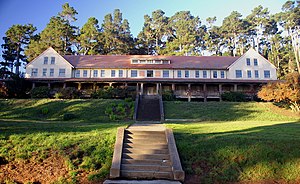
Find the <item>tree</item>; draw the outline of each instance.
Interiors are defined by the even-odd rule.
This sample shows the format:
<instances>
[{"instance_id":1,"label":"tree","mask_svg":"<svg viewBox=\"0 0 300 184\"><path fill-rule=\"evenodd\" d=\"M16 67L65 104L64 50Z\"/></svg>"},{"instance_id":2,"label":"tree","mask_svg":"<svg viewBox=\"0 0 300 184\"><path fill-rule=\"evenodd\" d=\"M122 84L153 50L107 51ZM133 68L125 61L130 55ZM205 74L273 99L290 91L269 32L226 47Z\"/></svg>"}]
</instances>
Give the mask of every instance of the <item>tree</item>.
<instances>
[{"instance_id":1,"label":"tree","mask_svg":"<svg viewBox=\"0 0 300 184\"><path fill-rule=\"evenodd\" d=\"M49 22L46 27L39 35L39 36L31 40L29 45L25 52L26 55L30 61L35 58L50 46L52 47L62 55L69 54L73 53L72 47L72 43L75 38L75 30L78 28L71 26L70 22L76 20L75 16L77 13L74 8L70 7L68 3L63 5L63 10L57 16L51 17Z\"/></svg>"},{"instance_id":2,"label":"tree","mask_svg":"<svg viewBox=\"0 0 300 184\"><path fill-rule=\"evenodd\" d=\"M98 21L96 18L92 17L88 19L87 23L84 24L80 31L80 36L79 34L78 39L80 46L79 54L80 53L84 55L91 55L96 54L100 52L99 49L101 42L99 41L101 41L99 29Z\"/></svg>"},{"instance_id":3,"label":"tree","mask_svg":"<svg viewBox=\"0 0 300 184\"><path fill-rule=\"evenodd\" d=\"M176 14L169 18L168 28L169 32L168 39L166 46L166 53L170 55L185 55L194 54L194 56L197 52L197 46L196 48L197 42L197 37L200 36L200 28L201 23L199 17L193 17L189 11L180 11L182 12L177 12Z\"/></svg>"},{"instance_id":4,"label":"tree","mask_svg":"<svg viewBox=\"0 0 300 184\"><path fill-rule=\"evenodd\" d=\"M152 17L148 16L150 15L145 15L144 18L144 26L142 31L139 35L139 39L144 40L144 42L148 51L148 54L161 54L162 51L165 47L165 41L163 40L166 36L168 32L168 17L165 16L165 12L161 10L157 10L152 12Z\"/></svg>"},{"instance_id":5,"label":"tree","mask_svg":"<svg viewBox=\"0 0 300 184\"><path fill-rule=\"evenodd\" d=\"M264 100L269 101L280 102L288 104L292 110L299 112L300 110L300 74L296 72L287 75L286 80L287 81L282 82L270 83L262 87L260 91L258 93L258 97Z\"/></svg>"},{"instance_id":6,"label":"tree","mask_svg":"<svg viewBox=\"0 0 300 184\"><path fill-rule=\"evenodd\" d=\"M119 9L115 9L117 10L114 10L114 16L110 15L112 14L107 14L104 19L102 26L104 43L104 54L130 54L130 53L133 48L133 39L131 34L128 20L122 18L122 14Z\"/></svg>"},{"instance_id":7,"label":"tree","mask_svg":"<svg viewBox=\"0 0 300 184\"><path fill-rule=\"evenodd\" d=\"M287 32L289 37L291 38L292 46L295 58L295 62L297 67L298 73L300 73L300 2L296 1L287 1L282 7L283 12L279 14L279 16L280 24L284 27Z\"/></svg>"},{"instance_id":8,"label":"tree","mask_svg":"<svg viewBox=\"0 0 300 184\"><path fill-rule=\"evenodd\" d=\"M237 43L241 33L243 33L243 21L241 18L242 16L243 15L236 11L233 11L229 16L224 18L223 23L221 28L224 35L227 40L227 47L231 54L231 56L235 56L237 51L236 52Z\"/></svg>"},{"instance_id":9,"label":"tree","mask_svg":"<svg viewBox=\"0 0 300 184\"><path fill-rule=\"evenodd\" d=\"M253 44L253 48L256 48L257 51L261 53L260 41L262 37L267 23L270 16L269 13L268 8L266 8L264 9L260 4L259 6L254 8L251 13L251 14L246 17L247 21L249 22L251 27L250 26L249 32L252 37Z\"/></svg>"},{"instance_id":10,"label":"tree","mask_svg":"<svg viewBox=\"0 0 300 184\"><path fill-rule=\"evenodd\" d=\"M20 72L21 61L25 62L28 60L27 59L23 52L25 47L29 44L30 40L34 35L33 35L36 30L36 28L31 24L22 25L16 24L18 25L14 25L7 30L5 34L7 36L3 38L5 42L2 46L5 50L4 51L4 56L3 56L6 61L14 62L15 68L16 68L15 73L19 76Z\"/></svg>"}]
</instances>

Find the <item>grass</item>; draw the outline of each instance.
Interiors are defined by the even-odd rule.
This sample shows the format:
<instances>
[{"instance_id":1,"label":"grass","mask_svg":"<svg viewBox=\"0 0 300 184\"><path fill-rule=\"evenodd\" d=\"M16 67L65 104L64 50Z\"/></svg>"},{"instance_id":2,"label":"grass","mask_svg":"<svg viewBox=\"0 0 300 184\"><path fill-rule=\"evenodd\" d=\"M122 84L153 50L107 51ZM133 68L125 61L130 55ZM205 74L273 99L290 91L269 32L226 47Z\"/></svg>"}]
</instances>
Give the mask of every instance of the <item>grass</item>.
<instances>
[{"instance_id":1,"label":"grass","mask_svg":"<svg viewBox=\"0 0 300 184\"><path fill-rule=\"evenodd\" d=\"M213 102L209 103L165 102L166 118L182 119L183 118L189 119L194 118L200 119L200 122L172 122L165 124L174 130L177 147L182 161L183 167L188 176L198 179L197 183L206 183L257 182L267 182L274 181L284 183L294 183L300 181L300 125L299 116L284 110L279 109L268 103L257 103L253 102L247 103L217 103Z\"/></svg>"},{"instance_id":2,"label":"grass","mask_svg":"<svg viewBox=\"0 0 300 184\"><path fill-rule=\"evenodd\" d=\"M38 156L35 160L43 160L53 151L58 151L65 159L69 169L70 175L76 175L78 170L84 170L90 174L89 179L102 179L108 175L113 153L113 149L117 127L127 127L132 122L110 122L108 117L104 113L106 107L113 103L117 103L121 100L54 100L44 99L42 100L0 100L0 158L10 162L14 161L30 159L33 155ZM75 114L74 118L68 121L63 121L64 114Z\"/></svg>"}]
</instances>

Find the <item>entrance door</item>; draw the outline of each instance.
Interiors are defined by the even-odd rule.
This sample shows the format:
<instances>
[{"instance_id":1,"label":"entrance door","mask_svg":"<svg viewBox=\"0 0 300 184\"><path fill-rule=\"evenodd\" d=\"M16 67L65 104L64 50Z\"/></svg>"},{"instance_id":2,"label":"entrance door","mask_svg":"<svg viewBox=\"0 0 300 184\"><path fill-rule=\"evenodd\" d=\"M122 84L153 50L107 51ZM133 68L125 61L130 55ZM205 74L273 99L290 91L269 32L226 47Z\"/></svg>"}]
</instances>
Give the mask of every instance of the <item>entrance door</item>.
<instances>
[{"instance_id":1,"label":"entrance door","mask_svg":"<svg viewBox=\"0 0 300 184\"><path fill-rule=\"evenodd\" d=\"M147 85L144 85L144 93L142 94L147 95L156 95L156 85L149 84L145 84Z\"/></svg>"}]
</instances>

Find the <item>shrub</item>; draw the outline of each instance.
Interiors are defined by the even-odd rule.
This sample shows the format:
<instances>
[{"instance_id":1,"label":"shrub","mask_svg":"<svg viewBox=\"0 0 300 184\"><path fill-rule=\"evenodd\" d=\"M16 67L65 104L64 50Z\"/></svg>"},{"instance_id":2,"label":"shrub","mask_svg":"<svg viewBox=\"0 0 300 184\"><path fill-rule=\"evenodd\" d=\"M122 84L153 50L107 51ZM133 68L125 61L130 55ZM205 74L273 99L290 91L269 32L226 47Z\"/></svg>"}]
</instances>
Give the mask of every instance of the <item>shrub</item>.
<instances>
[{"instance_id":1,"label":"shrub","mask_svg":"<svg viewBox=\"0 0 300 184\"><path fill-rule=\"evenodd\" d=\"M121 120L130 119L132 118L134 109L133 108L133 102L126 102L124 103L114 103L110 105L110 106L106 108L105 113L105 114L109 116L109 119L113 121L117 120Z\"/></svg>"},{"instance_id":2,"label":"shrub","mask_svg":"<svg viewBox=\"0 0 300 184\"><path fill-rule=\"evenodd\" d=\"M66 87L68 88L63 88L56 92L54 96L55 98L60 99L71 99L80 98L81 94L81 92L76 89L72 87Z\"/></svg>"},{"instance_id":3,"label":"shrub","mask_svg":"<svg viewBox=\"0 0 300 184\"><path fill-rule=\"evenodd\" d=\"M243 102L247 101L246 95L244 93L238 92L224 92L221 96L222 100L226 101L235 102Z\"/></svg>"},{"instance_id":4,"label":"shrub","mask_svg":"<svg viewBox=\"0 0 300 184\"><path fill-rule=\"evenodd\" d=\"M65 113L63 116L63 120L66 121L73 119L76 117L75 114L69 113Z\"/></svg>"},{"instance_id":5,"label":"shrub","mask_svg":"<svg viewBox=\"0 0 300 184\"><path fill-rule=\"evenodd\" d=\"M175 97L172 91L164 91L162 94L162 99L165 101L172 101L176 98Z\"/></svg>"},{"instance_id":6,"label":"shrub","mask_svg":"<svg viewBox=\"0 0 300 184\"><path fill-rule=\"evenodd\" d=\"M43 108L41 111L42 115L47 115L49 113L49 109L47 108Z\"/></svg>"},{"instance_id":7,"label":"shrub","mask_svg":"<svg viewBox=\"0 0 300 184\"><path fill-rule=\"evenodd\" d=\"M266 101L268 101L279 102L287 104L294 111L300 111L300 74L296 72L294 73L288 74L286 77L286 81L283 82L269 83L261 88L261 89L258 93L258 97Z\"/></svg>"},{"instance_id":8,"label":"shrub","mask_svg":"<svg viewBox=\"0 0 300 184\"><path fill-rule=\"evenodd\" d=\"M31 90L30 95L31 93L31 98L49 98L50 96L50 89L47 87L43 86L41 87L35 87L35 88Z\"/></svg>"}]
</instances>

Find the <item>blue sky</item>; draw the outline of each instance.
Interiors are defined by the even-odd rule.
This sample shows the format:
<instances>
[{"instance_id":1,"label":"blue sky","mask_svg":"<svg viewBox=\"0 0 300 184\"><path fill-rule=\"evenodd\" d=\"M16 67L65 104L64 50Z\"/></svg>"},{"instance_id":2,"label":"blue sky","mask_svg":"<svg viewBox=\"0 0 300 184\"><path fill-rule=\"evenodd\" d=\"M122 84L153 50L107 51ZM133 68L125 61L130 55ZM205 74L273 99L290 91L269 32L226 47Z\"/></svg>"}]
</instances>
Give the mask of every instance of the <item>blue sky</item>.
<instances>
[{"instance_id":1,"label":"blue sky","mask_svg":"<svg viewBox=\"0 0 300 184\"><path fill-rule=\"evenodd\" d=\"M0 0L0 44L4 43L1 37L5 36L6 30L14 24L25 24L30 23L37 27L37 33L43 30L49 21L50 17L57 15L57 13L61 11L63 4L67 2L76 9L78 13L77 17L78 19L74 24L81 27L86 22L89 17L96 17L101 25L105 15L113 12L114 9L120 9L123 14L123 19L125 18L129 20L132 34L136 37L142 28L144 20L143 18L145 14L151 14L154 10L161 9L165 12L167 16L171 16L178 11L188 10L195 16L199 16L204 24L207 17L216 16L217 18L217 24L220 25L224 17L228 16L233 10L240 12L243 16L247 16L253 8L259 5L269 9L271 13L281 12L281 7L287 0L71 0L67 1L63 0ZM1 54L3 53L0 47Z\"/></svg>"}]
</instances>

